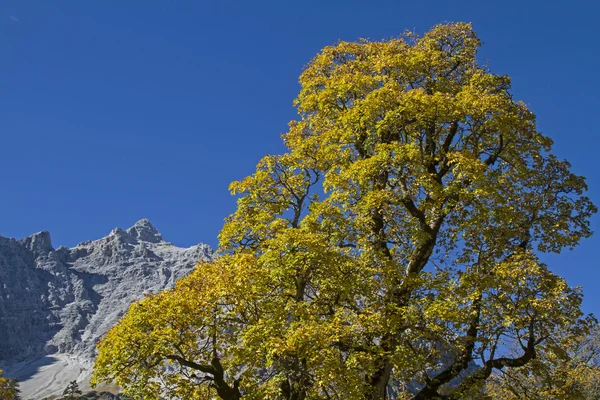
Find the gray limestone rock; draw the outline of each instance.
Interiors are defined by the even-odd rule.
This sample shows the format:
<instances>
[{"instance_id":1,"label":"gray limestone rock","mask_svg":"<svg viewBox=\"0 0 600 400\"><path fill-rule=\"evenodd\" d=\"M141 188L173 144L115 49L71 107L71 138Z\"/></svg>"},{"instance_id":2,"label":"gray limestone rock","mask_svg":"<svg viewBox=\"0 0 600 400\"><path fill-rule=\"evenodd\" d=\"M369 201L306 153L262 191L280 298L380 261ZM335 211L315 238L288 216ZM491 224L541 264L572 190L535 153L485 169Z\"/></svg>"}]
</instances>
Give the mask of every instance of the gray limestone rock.
<instances>
[{"instance_id":1,"label":"gray limestone rock","mask_svg":"<svg viewBox=\"0 0 600 400\"><path fill-rule=\"evenodd\" d=\"M180 248L163 240L161 235L146 218L125 230L116 228L107 236L98 240L83 242L72 248L61 247L53 249L48 231L40 232L20 240L0 237L0 367L6 369L7 376L12 376L20 380L24 398L41 398L61 392L64 388L52 384L52 379L59 375L61 383L70 379L78 379L85 383L96 352L96 343L113 326L126 311L131 303L146 294L172 287L175 281L191 272L198 261L211 259L212 251L208 245L200 244L187 248ZM52 362L47 360L60 360L66 367L52 367ZM45 376L43 371L52 371L59 370Z\"/></svg>"}]
</instances>

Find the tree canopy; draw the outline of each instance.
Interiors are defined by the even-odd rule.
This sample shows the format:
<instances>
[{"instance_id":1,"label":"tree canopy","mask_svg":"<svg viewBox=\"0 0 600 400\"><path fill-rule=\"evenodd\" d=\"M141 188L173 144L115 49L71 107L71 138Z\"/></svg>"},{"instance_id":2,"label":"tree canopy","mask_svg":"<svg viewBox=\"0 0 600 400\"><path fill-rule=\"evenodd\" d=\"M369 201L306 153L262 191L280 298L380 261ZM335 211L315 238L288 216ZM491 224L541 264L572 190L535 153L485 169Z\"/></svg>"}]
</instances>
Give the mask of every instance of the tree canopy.
<instances>
[{"instance_id":1,"label":"tree canopy","mask_svg":"<svg viewBox=\"0 0 600 400\"><path fill-rule=\"evenodd\" d=\"M540 253L571 249L591 233L588 219L597 210L585 194L585 179L572 173L568 163L551 154L552 141L537 130L534 114L510 93L510 78L495 74L479 63L476 54L481 42L469 23L440 24L422 36L410 33L385 41L340 42L325 48L308 64L300 77L301 91L295 103L300 116L283 136L288 152L262 158L254 174L230 185L231 192L239 196L237 209L227 220L219 236L219 255L213 262L200 264L191 275L179 281L174 289L150 296L135 305L99 345L94 381L113 380L139 398L304 399L462 399L479 397L495 371L511 371L545 358L551 339L581 323L581 290L570 286L539 260Z\"/></svg>"},{"instance_id":2,"label":"tree canopy","mask_svg":"<svg viewBox=\"0 0 600 400\"><path fill-rule=\"evenodd\" d=\"M63 392L61 400L77 400L81 398L83 394L79 387L79 386L76 380L72 380L74 381L70 381L68 385Z\"/></svg>"},{"instance_id":3,"label":"tree canopy","mask_svg":"<svg viewBox=\"0 0 600 400\"><path fill-rule=\"evenodd\" d=\"M487 384L487 392L495 398L500 398L508 400L517 400L521 399L536 400L554 399L561 400L600 400L600 326L594 318L587 318L579 323L555 334L547 339L543 345L545 349L537 358L522 368L496 371Z\"/></svg>"},{"instance_id":4,"label":"tree canopy","mask_svg":"<svg viewBox=\"0 0 600 400\"><path fill-rule=\"evenodd\" d=\"M7 378L3 376L3 370L0 369L0 400L15 400L18 398L19 392L18 384L16 379Z\"/></svg>"}]
</instances>

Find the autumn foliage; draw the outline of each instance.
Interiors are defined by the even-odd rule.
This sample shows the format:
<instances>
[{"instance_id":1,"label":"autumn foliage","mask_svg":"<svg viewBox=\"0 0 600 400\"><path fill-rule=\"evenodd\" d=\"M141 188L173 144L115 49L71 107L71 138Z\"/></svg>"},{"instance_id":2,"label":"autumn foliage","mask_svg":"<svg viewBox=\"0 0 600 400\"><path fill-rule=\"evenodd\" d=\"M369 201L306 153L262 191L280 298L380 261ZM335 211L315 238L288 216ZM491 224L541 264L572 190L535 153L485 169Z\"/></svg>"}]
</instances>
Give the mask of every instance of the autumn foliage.
<instances>
[{"instance_id":1,"label":"autumn foliage","mask_svg":"<svg viewBox=\"0 0 600 400\"><path fill-rule=\"evenodd\" d=\"M190 276L179 281L174 289L150 296L135 305L100 344L94 380L115 382L136 398L235 399L479 399L502 386L487 387L498 371L540 370L536 364L566 350L569 340L551 340L581 325L581 290L571 287L539 260L539 253L568 250L590 234L589 217L597 210L585 195L585 181L551 153L552 140L537 131L534 113L510 94L510 78L493 74L475 58L480 41L469 23L438 25L422 37L411 33L385 41L341 42L323 49L308 65L300 77L301 91L295 103L300 116L283 136L288 151L282 155L268 155L259 162L255 173L229 187L239 197L237 209L227 220L221 232L219 255L212 263L200 264Z\"/></svg>"},{"instance_id":2,"label":"autumn foliage","mask_svg":"<svg viewBox=\"0 0 600 400\"><path fill-rule=\"evenodd\" d=\"M7 378L3 376L3 370L0 369L0 400L15 400L18 398L19 390L17 381L14 379Z\"/></svg>"}]
</instances>

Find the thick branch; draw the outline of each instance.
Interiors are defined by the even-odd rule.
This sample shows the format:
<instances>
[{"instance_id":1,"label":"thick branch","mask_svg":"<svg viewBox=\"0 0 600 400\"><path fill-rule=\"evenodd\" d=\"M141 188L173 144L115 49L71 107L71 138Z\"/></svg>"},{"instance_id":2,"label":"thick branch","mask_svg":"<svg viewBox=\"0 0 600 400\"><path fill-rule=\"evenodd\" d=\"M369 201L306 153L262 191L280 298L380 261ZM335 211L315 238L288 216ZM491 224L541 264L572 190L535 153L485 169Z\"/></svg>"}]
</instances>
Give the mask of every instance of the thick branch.
<instances>
[{"instance_id":1,"label":"thick branch","mask_svg":"<svg viewBox=\"0 0 600 400\"><path fill-rule=\"evenodd\" d=\"M536 339L534 333L534 320L532 319L529 326L529 334L527 344L524 348L523 354L519 357L514 358L502 357L495 359L491 359L485 362L483 366L479 370L469 377L464 380L459 387L458 393L462 392L472 385L479 381L485 380L489 378L495 368L496 369L501 370L506 367L514 368L521 367L525 365L532 360L536 358L536 346L547 338L543 337Z\"/></svg>"},{"instance_id":2,"label":"thick branch","mask_svg":"<svg viewBox=\"0 0 600 400\"><path fill-rule=\"evenodd\" d=\"M449 366L434 378L427 381L425 386L412 400L417 400L432 399L431 395L438 392L439 388L457 377L462 371L467 369L472 358L472 354L476 343L478 332L478 327L481 314L482 296L480 292L473 302L471 311L472 315L466 334L465 339L467 343L464 349L458 358Z\"/></svg>"},{"instance_id":3,"label":"thick branch","mask_svg":"<svg viewBox=\"0 0 600 400\"><path fill-rule=\"evenodd\" d=\"M210 365L204 364L199 364L195 362L188 360L176 355L168 355L164 358L175 361L182 365L202 372L213 375L215 374L214 368Z\"/></svg>"},{"instance_id":4,"label":"thick branch","mask_svg":"<svg viewBox=\"0 0 600 400\"><path fill-rule=\"evenodd\" d=\"M210 365L197 363L176 355L167 355L165 358L176 361L182 365L213 376L206 377L213 382L212 385L221 399L226 400L238 400L242 398L241 393L239 390L239 381L234 379L233 387L228 384L225 380L225 376L223 368L217 356L212 358Z\"/></svg>"}]
</instances>

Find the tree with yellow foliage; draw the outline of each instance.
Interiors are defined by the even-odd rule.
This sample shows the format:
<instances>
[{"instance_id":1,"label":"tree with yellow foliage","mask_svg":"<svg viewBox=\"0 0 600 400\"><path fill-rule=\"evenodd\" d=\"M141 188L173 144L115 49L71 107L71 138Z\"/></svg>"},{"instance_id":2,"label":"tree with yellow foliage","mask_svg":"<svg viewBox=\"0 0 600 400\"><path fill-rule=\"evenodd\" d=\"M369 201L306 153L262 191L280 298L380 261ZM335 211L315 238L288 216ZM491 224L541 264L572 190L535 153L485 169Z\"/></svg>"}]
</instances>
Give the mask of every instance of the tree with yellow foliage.
<instances>
[{"instance_id":1,"label":"tree with yellow foliage","mask_svg":"<svg viewBox=\"0 0 600 400\"><path fill-rule=\"evenodd\" d=\"M94 381L113 381L124 387L126 393L140 398L235 399L455 399L478 398L495 371L519 369L545 357L554 333L580 323L581 291L570 287L539 260L538 254L571 248L590 234L589 217L597 210L585 195L585 181L551 153L552 141L536 130L535 115L511 96L509 77L496 75L477 62L476 53L481 42L468 23L438 25L421 37L411 33L386 41L341 42L323 49L308 65L300 77L301 91L296 102L300 117L283 136L288 152L262 158L254 174L230 186L239 197L237 210L228 218L220 234L219 257L178 282L174 289L150 296L136 304L100 344Z\"/></svg>"},{"instance_id":2,"label":"tree with yellow foliage","mask_svg":"<svg viewBox=\"0 0 600 400\"><path fill-rule=\"evenodd\" d=\"M14 379L7 378L3 376L3 370L0 369L0 400L15 400L18 398L19 390L18 385L16 380Z\"/></svg>"},{"instance_id":3,"label":"tree with yellow foliage","mask_svg":"<svg viewBox=\"0 0 600 400\"><path fill-rule=\"evenodd\" d=\"M558 331L543 344L544 350L537 358L522 368L497 371L487 383L487 392L494 398L500 398L508 400L526 399L531 400L591 400L600 399L600 326L595 319L589 318L566 330Z\"/></svg>"}]
</instances>

